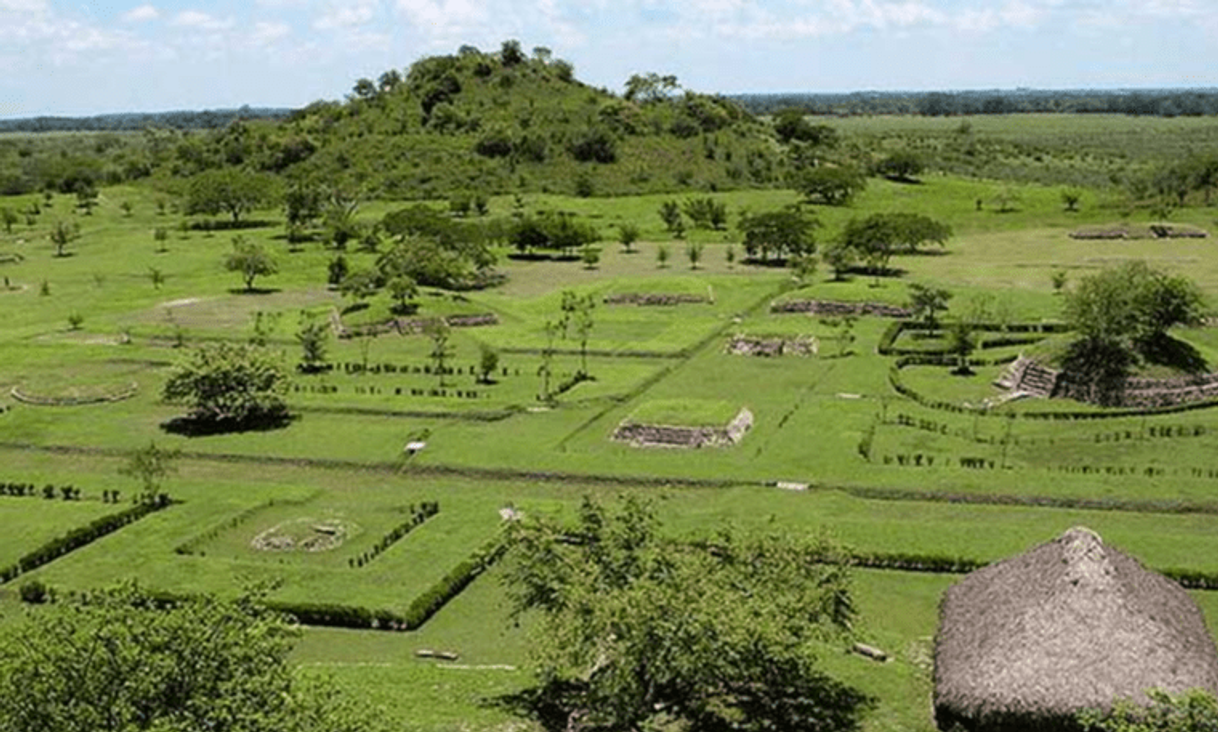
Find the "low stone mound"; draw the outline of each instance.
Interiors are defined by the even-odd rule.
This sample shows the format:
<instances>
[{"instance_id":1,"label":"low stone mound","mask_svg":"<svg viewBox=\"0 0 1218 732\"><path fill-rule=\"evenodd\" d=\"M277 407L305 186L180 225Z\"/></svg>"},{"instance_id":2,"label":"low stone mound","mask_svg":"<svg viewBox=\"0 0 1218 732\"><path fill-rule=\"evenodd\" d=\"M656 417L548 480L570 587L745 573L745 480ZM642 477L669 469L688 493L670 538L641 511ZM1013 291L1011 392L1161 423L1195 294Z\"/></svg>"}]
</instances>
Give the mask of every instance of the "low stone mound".
<instances>
[{"instance_id":1,"label":"low stone mound","mask_svg":"<svg viewBox=\"0 0 1218 732\"><path fill-rule=\"evenodd\" d=\"M790 355L807 357L817 355L819 347L819 342L816 338L808 336L801 336L794 338L785 338L781 337L736 335L729 339L726 348L726 352L731 355L774 357Z\"/></svg>"},{"instance_id":2,"label":"low stone mound","mask_svg":"<svg viewBox=\"0 0 1218 732\"><path fill-rule=\"evenodd\" d=\"M635 447L659 447L682 448L727 447L738 444L752 427L754 419L750 410L743 407L733 420L724 427L656 425L622 422L612 436L615 441L626 442Z\"/></svg>"},{"instance_id":3,"label":"low stone mound","mask_svg":"<svg viewBox=\"0 0 1218 732\"><path fill-rule=\"evenodd\" d=\"M702 295L662 293L621 293L606 297L603 302L608 305L662 306L674 306L682 304L694 304L705 303L709 301L707 297Z\"/></svg>"},{"instance_id":4,"label":"low stone mound","mask_svg":"<svg viewBox=\"0 0 1218 732\"><path fill-rule=\"evenodd\" d=\"M394 332L404 335L415 335L423 333L428 326L437 321L435 318L397 318L378 323L348 327L341 324L341 319L333 318L333 324L339 338L349 338L367 335L378 335ZM483 313L479 314L457 315L446 316L442 319L449 327L457 328L491 326L499 324L498 316L493 313Z\"/></svg>"},{"instance_id":5,"label":"low stone mound","mask_svg":"<svg viewBox=\"0 0 1218 732\"><path fill-rule=\"evenodd\" d=\"M258 534L251 541L251 547L259 551L282 552L296 551L313 552L329 551L340 547L352 533L354 527L345 521L338 519L327 519L299 518L285 521Z\"/></svg>"},{"instance_id":6,"label":"low stone mound","mask_svg":"<svg viewBox=\"0 0 1218 732\"><path fill-rule=\"evenodd\" d=\"M132 398L138 393L138 385L135 381L124 384L107 387L84 388L78 389L68 388L57 394L41 394L18 387L13 387L10 392L12 397L22 403L35 406L76 406L117 402Z\"/></svg>"},{"instance_id":7,"label":"low stone mound","mask_svg":"<svg viewBox=\"0 0 1218 732\"><path fill-rule=\"evenodd\" d=\"M1206 238L1210 235L1205 230L1185 224L1155 223L1143 226L1124 224L1116 224L1104 226L1088 226L1077 229L1069 234L1071 238L1083 240L1124 240L1193 238Z\"/></svg>"},{"instance_id":8,"label":"low stone mound","mask_svg":"<svg viewBox=\"0 0 1218 732\"><path fill-rule=\"evenodd\" d=\"M771 313L803 313L830 317L863 316L894 318L912 318L912 311L901 307L882 303L864 302L845 302L814 300L790 300L771 303Z\"/></svg>"}]
</instances>

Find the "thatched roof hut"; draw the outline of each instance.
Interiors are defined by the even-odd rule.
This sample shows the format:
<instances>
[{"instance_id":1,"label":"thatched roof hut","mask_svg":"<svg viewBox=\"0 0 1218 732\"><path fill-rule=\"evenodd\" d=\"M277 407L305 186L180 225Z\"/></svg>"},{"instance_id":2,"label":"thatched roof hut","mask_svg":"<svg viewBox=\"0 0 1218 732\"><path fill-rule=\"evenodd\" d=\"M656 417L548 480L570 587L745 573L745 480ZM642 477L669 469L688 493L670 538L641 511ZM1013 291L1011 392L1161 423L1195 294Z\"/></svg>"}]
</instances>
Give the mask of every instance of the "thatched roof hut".
<instances>
[{"instance_id":1,"label":"thatched roof hut","mask_svg":"<svg viewBox=\"0 0 1218 732\"><path fill-rule=\"evenodd\" d=\"M1074 527L1058 538L1025 553L975 571L944 593L935 651L934 706L939 729L961 728L988 732L1072 730L1074 714L1087 707L1109 708L1116 697L1146 702L1145 690L1156 687L1175 694L1196 687L1218 693L1218 655L1199 608L1177 584L1142 567L1135 559L1104 545L1097 533Z\"/></svg>"}]
</instances>

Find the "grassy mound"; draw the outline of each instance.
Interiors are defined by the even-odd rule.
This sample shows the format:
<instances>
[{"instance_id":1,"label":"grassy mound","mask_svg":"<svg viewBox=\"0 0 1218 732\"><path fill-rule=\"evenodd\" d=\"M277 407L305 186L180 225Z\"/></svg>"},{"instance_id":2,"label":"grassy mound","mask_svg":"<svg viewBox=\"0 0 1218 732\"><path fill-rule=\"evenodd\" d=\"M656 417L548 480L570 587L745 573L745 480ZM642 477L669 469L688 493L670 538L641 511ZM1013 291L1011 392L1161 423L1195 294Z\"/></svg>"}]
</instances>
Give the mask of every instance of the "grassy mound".
<instances>
[{"instance_id":1,"label":"grassy mound","mask_svg":"<svg viewBox=\"0 0 1218 732\"><path fill-rule=\"evenodd\" d=\"M697 427L710 426L720 427L731 421L739 411L739 406L726 401L702 399L664 399L645 402L627 417L626 422L638 424Z\"/></svg>"}]
</instances>

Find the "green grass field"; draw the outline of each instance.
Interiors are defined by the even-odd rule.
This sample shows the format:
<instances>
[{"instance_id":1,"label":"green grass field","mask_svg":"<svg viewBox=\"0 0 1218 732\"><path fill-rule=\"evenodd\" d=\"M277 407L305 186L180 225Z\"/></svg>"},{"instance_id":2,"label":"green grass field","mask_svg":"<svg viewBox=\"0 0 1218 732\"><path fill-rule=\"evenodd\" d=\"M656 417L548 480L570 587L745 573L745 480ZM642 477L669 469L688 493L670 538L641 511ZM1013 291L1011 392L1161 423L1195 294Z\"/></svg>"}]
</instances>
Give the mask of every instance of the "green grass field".
<instances>
[{"instance_id":1,"label":"green grass field","mask_svg":"<svg viewBox=\"0 0 1218 732\"><path fill-rule=\"evenodd\" d=\"M1062 210L1061 184L1010 183L935 172L915 186L874 180L849 208L818 207L820 242L831 241L851 217L879 211L916 211L947 221L955 231L944 250L892 259L899 276L834 279L826 267L799 283L784 269L743 263L738 231L690 230L688 239L706 246L696 270L655 213L667 196L577 198L535 193L523 197L526 210L569 210L601 229L601 259L594 269L572 261L500 257L506 284L482 291L422 294L414 317L493 313L496 325L452 329L452 374L435 374L427 336L396 334L327 341L331 372L294 375L287 399L295 418L282 429L189 437L163 429L184 408L162 402L160 388L185 349L208 340L247 341L257 333L294 368L300 319L339 316L347 326L387 321L392 303L381 293L360 309L324 285L330 252L313 242L290 252L279 225L241 231L271 249L281 269L250 294L221 266L231 235L181 229L178 216L157 214L155 193L140 187L106 188L92 217L71 213L71 198L58 195L35 223L0 235L0 259L0 351L0 480L82 487L83 502L0 496L0 566L117 508L98 500L103 490L136 491L136 484L116 473L126 452L150 443L182 450L181 471L166 483L177 503L37 569L32 576L62 589L86 589L131 577L156 590L232 593L267 582L273 600L337 603L400 611L499 531L502 509L552 516L573 515L582 497L639 492L650 498L673 536L702 536L729 522L754 530L831 535L859 553L911 553L992 562L1084 524L1152 568L1218 573L1218 545L1211 527L1218 491L1218 410L1068 421L1032 418L1062 411L1104 415L1103 409L1056 400L1019 400L976 412L929 407L897 394L889 380L894 359L875 350L890 320L860 317L844 337L840 321L770 311L774 301L813 299L905 305L913 282L952 291L948 315L1040 324L1062 316L1050 276L1064 269L1070 282L1112 263L1138 258L1191 278L1218 303L1218 267L1210 239L1086 241L1067 236L1080 226L1148 222L1141 212L1128 213L1106 187L1087 189L1079 213ZM309 627L293 657L303 673L327 675L407 729L533 730L537 726L501 701L529 685L530 618L510 619L500 571L480 577L417 631L396 633ZM833 647L823 650L823 667L878 699L865 730L930 730L931 653L939 597L955 576L859 569L854 580L862 639L887 650L894 660L882 665ZM1162 150L1213 134L1205 120L1129 120L1096 117L1069 125L1062 118L976 118L970 135L1002 141L1034 138L1065 151L1053 166L1081 165L1135 137L1163 133ZM744 406L754 414L754 427L738 445L710 450L639 450L609 439L621 422L723 426ZM941 366L908 366L898 380L928 401L973 408L996 396L997 365L960 377ZM548 403L541 401L543 351L553 347L553 383L571 379L586 360L575 334L546 341L545 322L559 320L564 289L592 296L596 304L585 356L591 377ZM953 145L959 120L853 118L833 122L853 136L916 136L927 145ZM819 355L766 358L726 353L732 334L817 338ZM341 523L345 540L327 552L269 551L252 545L268 532L301 538ZM710 193L736 216L795 202L791 190ZM439 501L440 512L361 566L351 566L422 501ZM55 217L77 220L83 233L66 257L55 257L46 233ZM121 401L71 406L34 405L12 394L57 398L114 396L133 384L136 392ZM1218 330L1207 327L1176 331L1218 369ZM693 295L705 301L651 306L605 302L618 295ZM24 578L0 587L0 630L22 615L16 589ZM1176 210L1171 221L1215 229L1215 208ZM643 239L628 253L613 240L620 222L637 222ZM476 369L483 346L499 349L499 367L486 384ZM980 349L988 360L1056 346L1051 343ZM1003 187L1019 195L1015 211L1000 214L987 201ZM459 662L445 664L415 656L420 648L458 652ZM942 342L905 332L896 346L930 350ZM1196 592L1208 617L1218 619L1218 593ZM370 223L397 206L376 201L360 210ZM516 201L496 196L489 215L509 216ZM371 266L377 254L350 250L352 268ZM162 225L172 232L160 253L151 232ZM1068 506L1079 499L1103 504L1105 511ZM777 481L808 484L806 491L779 490ZM412 439L427 442L413 457L402 452ZM280 213L266 210L251 217L279 222ZM673 255L663 267L656 259L661 245Z\"/></svg>"}]
</instances>

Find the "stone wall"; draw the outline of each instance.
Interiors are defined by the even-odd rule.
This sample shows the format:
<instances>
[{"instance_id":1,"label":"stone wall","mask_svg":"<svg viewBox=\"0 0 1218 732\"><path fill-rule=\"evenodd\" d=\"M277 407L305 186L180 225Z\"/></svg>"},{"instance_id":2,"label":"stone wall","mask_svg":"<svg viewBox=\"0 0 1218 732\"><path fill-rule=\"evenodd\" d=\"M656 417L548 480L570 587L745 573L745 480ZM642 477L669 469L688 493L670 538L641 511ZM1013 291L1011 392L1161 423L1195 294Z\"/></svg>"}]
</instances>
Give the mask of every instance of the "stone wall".
<instances>
[{"instance_id":1,"label":"stone wall","mask_svg":"<svg viewBox=\"0 0 1218 732\"><path fill-rule=\"evenodd\" d=\"M772 303L770 310L774 313L803 313L833 317L856 316L868 316L894 318L912 318L912 311L901 307L880 303L861 302L857 303L811 300L791 300Z\"/></svg>"}]
</instances>

